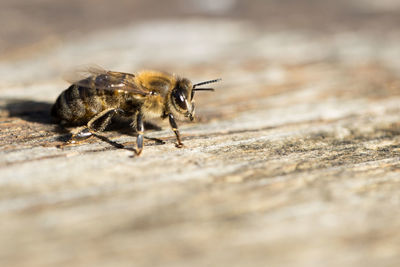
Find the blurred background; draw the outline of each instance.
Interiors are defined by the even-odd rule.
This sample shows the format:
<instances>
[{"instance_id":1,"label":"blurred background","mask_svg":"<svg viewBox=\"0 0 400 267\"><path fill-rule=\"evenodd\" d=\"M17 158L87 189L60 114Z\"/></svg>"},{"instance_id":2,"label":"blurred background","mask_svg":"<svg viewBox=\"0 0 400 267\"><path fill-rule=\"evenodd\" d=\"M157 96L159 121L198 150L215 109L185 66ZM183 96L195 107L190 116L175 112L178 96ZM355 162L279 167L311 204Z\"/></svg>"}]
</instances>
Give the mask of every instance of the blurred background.
<instances>
[{"instance_id":1,"label":"blurred background","mask_svg":"<svg viewBox=\"0 0 400 267\"><path fill-rule=\"evenodd\" d=\"M341 49L355 49L351 44L363 41L362 37L372 39L371 46L386 39L390 42L398 33L400 3L395 0L342 0L334 1L306 0L252 0L248 1L228 0L210 1L180 0L158 1L122 0L108 1L104 0L66 1L34 0L21 1L1 0L0 16L0 61L16 62L45 54L52 55L44 62L43 56L38 62L33 62L34 68L43 67L42 74L36 74L32 78L39 79L49 67L51 75L58 74L77 65L90 63L103 64L108 68L117 67L131 70L136 67L167 67L198 63L211 62L211 56L229 63L256 57L259 63L262 59L268 60L285 55L288 49L299 52L290 60L295 61L299 57L310 57L309 61L315 60L332 59L340 54ZM367 61L371 56L368 52L370 44L359 45L359 51L350 51L350 55L359 54ZM318 44L313 44L314 38L318 38ZM23 79L24 74L20 73L19 80ZM9 75L3 71L2 78ZM276 46L282 46L279 52ZM264 34L265 48L262 40ZM295 52L289 50L290 56ZM235 55L230 54L234 49Z\"/></svg>"},{"instance_id":2,"label":"blurred background","mask_svg":"<svg viewBox=\"0 0 400 267\"><path fill-rule=\"evenodd\" d=\"M382 37L391 30L397 30L400 19L400 3L395 0L340 0L336 1L304 0L254 0L246 1L230 0L210 1L180 0L158 1L122 0L108 1L104 0L66 1L35 0L19 1L3 0L1 4L0 17L1 28L0 35L1 39L0 44L2 58L6 57L22 55L24 49L29 50L35 50L57 41L61 42L70 41L74 38L83 38L91 33L128 27L135 24L146 22L168 20L177 20L183 23L187 20L197 18L210 20L220 19L245 21L251 23L253 27L265 30L301 30L316 31L322 34L329 34L340 31L371 31Z\"/></svg>"},{"instance_id":3,"label":"blurred background","mask_svg":"<svg viewBox=\"0 0 400 267\"><path fill-rule=\"evenodd\" d=\"M132 266L132 258L139 266L247 266L363 266L399 266L399 178L400 14L399 0L137 0L0 0L0 214L0 266ZM197 123L179 123L187 148L180 150L174 148L174 137L168 126L161 131L145 132L151 137L164 138L165 146L146 140L143 157L131 159L132 151L116 148L97 139L86 144L64 149L56 148L61 142L55 125L49 123L48 111L56 98L69 84L62 78L71 70L95 64L116 71L135 72L142 69L156 69L178 74L197 82L222 77L214 93L196 94ZM133 136L109 130L104 135L127 147L132 147Z\"/></svg>"}]
</instances>

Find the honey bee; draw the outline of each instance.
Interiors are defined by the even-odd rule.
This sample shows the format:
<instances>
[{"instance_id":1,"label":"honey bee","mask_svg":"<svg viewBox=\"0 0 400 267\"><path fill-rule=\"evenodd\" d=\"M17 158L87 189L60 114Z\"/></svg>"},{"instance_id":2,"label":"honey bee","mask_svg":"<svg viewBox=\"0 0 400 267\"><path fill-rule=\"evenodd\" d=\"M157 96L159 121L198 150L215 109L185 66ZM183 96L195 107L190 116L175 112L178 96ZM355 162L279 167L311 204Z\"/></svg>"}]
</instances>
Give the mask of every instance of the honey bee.
<instances>
[{"instance_id":1,"label":"honey bee","mask_svg":"<svg viewBox=\"0 0 400 267\"><path fill-rule=\"evenodd\" d=\"M175 119L189 118L192 122L195 113L194 96L196 91L214 91L214 88L197 88L199 86L216 82L221 79L210 80L194 84L188 79L157 71L143 71L135 74L97 69L88 69L89 76L73 83L71 86L59 95L51 110L51 115L64 125L84 125L83 129L76 134L72 135L71 140L90 137L96 132L103 131L110 123L113 116L128 116L133 118L132 128L136 130L137 136L135 153L141 155L143 147L144 121L153 118L169 119L169 123L177 139L177 148L183 146L177 124Z\"/></svg>"}]
</instances>

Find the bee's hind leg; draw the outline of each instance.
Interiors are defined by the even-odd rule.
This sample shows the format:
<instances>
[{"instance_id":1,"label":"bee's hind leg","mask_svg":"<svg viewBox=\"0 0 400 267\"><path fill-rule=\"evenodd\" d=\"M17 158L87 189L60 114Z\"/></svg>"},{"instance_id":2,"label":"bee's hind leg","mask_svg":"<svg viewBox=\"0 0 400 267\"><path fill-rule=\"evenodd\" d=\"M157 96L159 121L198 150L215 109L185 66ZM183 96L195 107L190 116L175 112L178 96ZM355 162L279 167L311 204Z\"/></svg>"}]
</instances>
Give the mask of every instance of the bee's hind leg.
<instances>
[{"instance_id":1,"label":"bee's hind leg","mask_svg":"<svg viewBox=\"0 0 400 267\"><path fill-rule=\"evenodd\" d=\"M93 136L96 132L100 132L104 131L106 127L110 124L112 117L117 114L122 114L123 112L124 111L120 109L110 108L101 112L96 115L88 122L86 126L79 128L77 132L71 136L71 138L66 142L69 144L75 144L86 140Z\"/></svg>"},{"instance_id":2,"label":"bee's hind leg","mask_svg":"<svg viewBox=\"0 0 400 267\"><path fill-rule=\"evenodd\" d=\"M66 144L77 144L86 140L87 140L93 136L93 133L86 127L88 126L82 126L84 127L80 127L74 131L76 133L72 133L72 136L67 140Z\"/></svg>"}]
</instances>

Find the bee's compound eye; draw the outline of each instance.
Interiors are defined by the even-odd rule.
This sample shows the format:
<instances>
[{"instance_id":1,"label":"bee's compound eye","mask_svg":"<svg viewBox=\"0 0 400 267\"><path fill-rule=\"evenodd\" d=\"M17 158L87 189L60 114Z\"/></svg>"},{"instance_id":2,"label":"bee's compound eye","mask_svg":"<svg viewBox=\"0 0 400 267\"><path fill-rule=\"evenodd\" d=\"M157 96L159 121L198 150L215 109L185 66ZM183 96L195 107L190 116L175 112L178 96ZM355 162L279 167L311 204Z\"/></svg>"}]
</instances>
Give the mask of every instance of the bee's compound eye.
<instances>
[{"instance_id":1,"label":"bee's compound eye","mask_svg":"<svg viewBox=\"0 0 400 267\"><path fill-rule=\"evenodd\" d=\"M181 109L185 110L187 109L186 104L185 97L180 92L176 91L175 90L172 94L173 97L175 102Z\"/></svg>"}]
</instances>

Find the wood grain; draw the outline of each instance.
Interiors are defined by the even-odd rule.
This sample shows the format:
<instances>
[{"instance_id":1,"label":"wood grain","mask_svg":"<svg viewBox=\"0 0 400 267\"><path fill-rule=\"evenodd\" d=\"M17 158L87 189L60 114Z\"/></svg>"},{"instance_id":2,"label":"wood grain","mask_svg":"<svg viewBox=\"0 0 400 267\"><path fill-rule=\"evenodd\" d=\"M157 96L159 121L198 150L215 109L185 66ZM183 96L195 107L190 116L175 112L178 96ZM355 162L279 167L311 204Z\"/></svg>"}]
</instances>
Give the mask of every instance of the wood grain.
<instances>
[{"instance_id":1,"label":"wood grain","mask_svg":"<svg viewBox=\"0 0 400 267\"><path fill-rule=\"evenodd\" d=\"M366 28L358 32L339 28L333 33L256 27L243 20L190 17L182 20L144 21L138 24L93 33L88 37L65 41L21 59L3 59L0 63L0 214L0 266L300 266L398 266L400 262L400 215L400 101L398 28L391 29L383 40L380 34ZM165 122L157 122L161 131L148 126L146 137L163 139L165 145L146 138L143 155L134 157L135 136L124 121L82 144L60 148L69 132L50 121L49 110L57 95L69 85L61 79L62 73L76 66L95 62L112 70L133 72L143 68L161 69L181 74L195 81L223 77L215 93L199 93L196 97L197 123L179 122L185 148L178 149L174 146L175 138Z\"/></svg>"}]
</instances>

